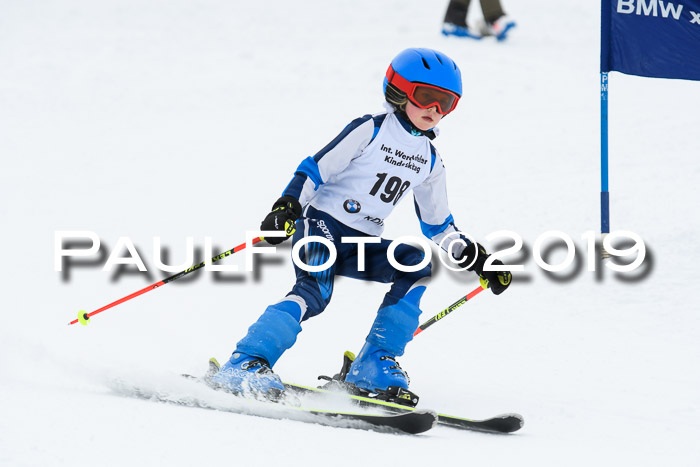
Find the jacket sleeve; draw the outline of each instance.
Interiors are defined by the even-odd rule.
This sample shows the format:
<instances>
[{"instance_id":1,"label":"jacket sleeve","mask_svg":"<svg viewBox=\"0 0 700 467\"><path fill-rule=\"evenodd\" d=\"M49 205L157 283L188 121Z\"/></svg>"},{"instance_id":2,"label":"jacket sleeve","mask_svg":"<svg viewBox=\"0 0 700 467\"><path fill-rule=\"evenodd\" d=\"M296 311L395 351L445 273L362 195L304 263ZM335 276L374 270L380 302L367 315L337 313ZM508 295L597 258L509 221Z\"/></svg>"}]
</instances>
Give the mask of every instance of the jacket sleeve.
<instances>
[{"instance_id":1,"label":"jacket sleeve","mask_svg":"<svg viewBox=\"0 0 700 467\"><path fill-rule=\"evenodd\" d=\"M303 206L311 198L319 187L330 180L335 175L343 171L350 163L356 157L367 147L375 135L375 125L370 114L355 120L345 127L343 131L327 145L316 154L303 160L296 170L294 176L283 192L283 195L295 196Z\"/></svg>"},{"instance_id":2,"label":"jacket sleeve","mask_svg":"<svg viewBox=\"0 0 700 467\"><path fill-rule=\"evenodd\" d=\"M471 243L467 238L460 234L456 226L448 205L446 182L446 172L441 158L433 146L431 144L431 172L424 182L413 190L415 208L420 224L422 232L426 237L432 240L438 245L448 236L453 240L460 238L465 242L453 243L451 254L457 259L461 254L465 246ZM450 254L449 246L452 242L448 240L441 246Z\"/></svg>"}]
</instances>

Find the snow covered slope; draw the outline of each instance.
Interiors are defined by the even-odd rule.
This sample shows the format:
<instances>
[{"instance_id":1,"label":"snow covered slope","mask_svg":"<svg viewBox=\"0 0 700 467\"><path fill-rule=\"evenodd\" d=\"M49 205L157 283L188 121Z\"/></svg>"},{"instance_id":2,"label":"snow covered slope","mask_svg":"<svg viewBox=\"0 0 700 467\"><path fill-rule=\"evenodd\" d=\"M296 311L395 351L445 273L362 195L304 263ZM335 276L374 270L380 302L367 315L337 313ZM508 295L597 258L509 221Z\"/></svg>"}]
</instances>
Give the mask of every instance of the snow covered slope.
<instances>
[{"instance_id":1,"label":"snow covered slope","mask_svg":"<svg viewBox=\"0 0 700 467\"><path fill-rule=\"evenodd\" d=\"M697 183L700 178L700 83L636 78L613 73L610 86L611 228L634 231L645 240L649 254L640 274L617 275L598 265L599 273L586 271L584 231L599 231L599 4L591 0L504 2L519 25L506 43L464 41L439 35L446 2L397 1L301 2L149 1L27 0L4 3L0 17L0 224L2 228L2 323L0 327L0 466L34 466L267 464L432 466L448 462L479 465L698 465L700 461L700 299L697 294L700 223ZM424 407L477 418L512 411L524 414L527 423L519 435L494 436L435 429L418 438L330 428L158 404L119 396L115 381L167 386L179 372L202 373L210 355L223 360L268 303L285 295L293 281L288 244L278 248L281 254L258 265L258 273L195 274L96 316L88 327L66 325L81 308L90 311L164 277L155 267L153 237L159 236L172 265L185 261L185 237L192 236L199 250L210 236L218 253L244 241L245 231L256 228L302 158L317 152L353 118L382 109L381 82L390 59L405 47L434 47L456 59L463 72L465 95L456 111L442 122L436 144L446 163L451 207L458 226L479 239L504 228L521 234L527 248L509 259L526 265L509 291L498 298L486 292L416 338L401 360ZM298 342L274 368L287 380L311 385L318 374L336 372L344 350L359 351L386 287L340 279L328 311L305 324ZM54 270L54 231L89 230L101 237L102 253L62 274ZM567 233L577 243L576 266L557 274L544 274L531 256L535 239L551 229ZM438 268L423 301L425 320L475 287L475 278ZM101 266L123 235L133 240L150 273L102 272ZM421 234L410 202L405 202L387 222L386 237ZM563 261L564 249L555 249L548 261ZM242 256L226 262L245 267Z\"/></svg>"}]
</instances>

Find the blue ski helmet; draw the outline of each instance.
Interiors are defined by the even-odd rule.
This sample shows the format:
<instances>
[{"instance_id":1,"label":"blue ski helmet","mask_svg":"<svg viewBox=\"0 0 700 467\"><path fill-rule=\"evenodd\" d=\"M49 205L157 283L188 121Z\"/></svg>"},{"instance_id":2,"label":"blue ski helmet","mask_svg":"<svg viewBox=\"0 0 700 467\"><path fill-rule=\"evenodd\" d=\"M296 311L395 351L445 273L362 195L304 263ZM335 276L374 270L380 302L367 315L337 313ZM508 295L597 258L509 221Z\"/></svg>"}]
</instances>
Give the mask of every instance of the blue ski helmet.
<instances>
[{"instance_id":1,"label":"blue ski helmet","mask_svg":"<svg viewBox=\"0 0 700 467\"><path fill-rule=\"evenodd\" d=\"M392 61L389 68L409 82L426 84L438 87L452 92L461 97L462 93L462 83L460 70L456 63L446 55L438 51L425 48L409 48L398 54ZM383 88L385 95L389 80L385 76L383 84Z\"/></svg>"}]
</instances>

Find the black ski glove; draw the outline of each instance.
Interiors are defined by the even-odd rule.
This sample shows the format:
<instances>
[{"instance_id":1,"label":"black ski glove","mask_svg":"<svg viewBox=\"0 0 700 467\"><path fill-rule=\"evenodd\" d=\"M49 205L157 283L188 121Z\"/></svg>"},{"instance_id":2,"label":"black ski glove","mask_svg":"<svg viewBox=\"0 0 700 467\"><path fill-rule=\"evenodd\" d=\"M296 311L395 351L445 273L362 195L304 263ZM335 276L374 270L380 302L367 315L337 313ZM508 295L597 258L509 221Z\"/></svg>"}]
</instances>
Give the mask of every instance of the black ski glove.
<instances>
[{"instance_id":1,"label":"black ski glove","mask_svg":"<svg viewBox=\"0 0 700 467\"><path fill-rule=\"evenodd\" d=\"M476 272L479 275L482 286L490 288L494 294L499 295L507 289L512 280L512 274L508 271L483 271L484 265L489 255L483 246L477 243L471 243L463 251L461 257L459 258L461 267L465 267L471 264L467 270ZM500 260L493 260L492 265L504 265Z\"/></svg>"},{"instance_id":2,"label":"black ski glove","mask_svg":"<svg viewBox=\"0 0 700 467\"><path fill-rule=\"evenodd\" d=\"M285 231L288 237L276 237L264 238L268 243L274 245L281 243L291 236L295 231L295 222L301 216L302 208L298 200L290 196L283 196L276 201L273 205L270 212L261 223L261 230L266 231Z\"/></svg>"}]
</instances>

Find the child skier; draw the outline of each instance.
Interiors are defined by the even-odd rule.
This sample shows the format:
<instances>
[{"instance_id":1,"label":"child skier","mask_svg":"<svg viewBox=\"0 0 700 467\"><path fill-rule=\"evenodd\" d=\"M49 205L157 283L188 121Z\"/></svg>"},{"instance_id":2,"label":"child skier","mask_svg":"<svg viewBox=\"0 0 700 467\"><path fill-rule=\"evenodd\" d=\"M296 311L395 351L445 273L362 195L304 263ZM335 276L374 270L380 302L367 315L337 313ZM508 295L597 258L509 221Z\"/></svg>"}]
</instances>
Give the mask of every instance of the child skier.
<instances>
[{"instance_id":1,"label":"child skier","mask_svg":"<svg viewBox=\"0 0 700 467\"><path fill-rule=\"evenodd\" d=\"M447 203L444 165L431 141L437 134L435 128L443 116L454 110L462 94L461 73L454 61L440 52L428 49L412 48L403 51L392 60L384 80L384 93L388 111L355 119L322 150L301 162L292 179L261 224L263 231L286 231L287 237L269 237L266 242L276 245L292 235L293 244L309 236L320 236L333 243L338 257L331 267L321 272L306 272L295 265L296 283L284 299L269 306L238 343L231 357L212 379L216 384L238 393L265 393L285 390L281 380L271 369L283 353L295 343L301 322L321 313L331 300L335 275L392 284L381 305L365 342L344 381L367 393L389 395L408 388L408 378L394 358L401 356L419 324L419 304L431 273L430 264L415 272L403 272L391 266L387 258L388 240L380 238L385 220L400 200L413 190L415 207L423 234L437 243L457 231ZM479 244L473 244L462 237L465 242L452 248L453 257L464 267L477 273L496 295L502 293L512 281L510 272L484 271L484 263L489 255ZM300 250L300 259L308 265L324 265L329 257L328 249L320 242L310 242ZM404 266L419 265L424 257L422 250L402 243L394 252L395 259ZM342 237L372 237L377 242L364 244L364 269L358 263L358 243L342 243Z\"/></svg>"}]
</instances>

